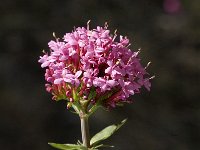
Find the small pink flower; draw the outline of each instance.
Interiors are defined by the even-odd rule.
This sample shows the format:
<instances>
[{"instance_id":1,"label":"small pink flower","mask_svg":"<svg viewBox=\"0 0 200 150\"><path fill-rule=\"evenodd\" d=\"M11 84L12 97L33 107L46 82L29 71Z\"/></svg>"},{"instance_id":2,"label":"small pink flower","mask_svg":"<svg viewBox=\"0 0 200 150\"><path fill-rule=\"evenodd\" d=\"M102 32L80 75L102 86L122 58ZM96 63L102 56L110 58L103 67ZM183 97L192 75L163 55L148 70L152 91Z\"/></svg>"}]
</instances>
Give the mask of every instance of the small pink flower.
<instances>
[{"instance_id":1,"label":"small pink flower","mask_svg":"<svg viewBox=\"0 0 200 150\"><path fill-rule=\"evenodd\" d=\"M74 83L76 87L78 87L80 83L80 80L78 78L81 76L82 72L81 70L80 70L76 72L75 75L69 73L65 74L64 75L63 80L67 83L71 83L73 85Z\"/></svg>"}]
</instances>

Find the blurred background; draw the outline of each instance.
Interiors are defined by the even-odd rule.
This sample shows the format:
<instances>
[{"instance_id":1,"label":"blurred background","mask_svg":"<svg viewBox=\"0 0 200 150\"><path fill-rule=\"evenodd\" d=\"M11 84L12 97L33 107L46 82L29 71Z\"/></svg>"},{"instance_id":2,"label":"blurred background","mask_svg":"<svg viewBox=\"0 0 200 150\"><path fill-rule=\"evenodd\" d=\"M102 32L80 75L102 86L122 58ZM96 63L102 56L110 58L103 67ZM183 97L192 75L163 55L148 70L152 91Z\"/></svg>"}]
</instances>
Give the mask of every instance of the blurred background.
<instances>
[{"instance_id":1,"label":"blurred background","mask_svg":"<svg viewBox=\"0 0 200 150\"><path fill-rule=\"evenodd\" d=\"M79 118L67 110L65 102L55 102L51 100L51 95L45 91L44 71L37 62L39 57L44 49L48 50L47 44L52 38L52 32L55 32L58 37L62 37L67 32L71 32L74 26L86 26L86 22L91 19L91 28L95 28L98 25L103 25L107 21L112 32L118 28L118 34L127 35L132 42L132 50L142 49L140 55L144 67L149 60L153 63L148 69L151 75L157 76L152 82L152 88L150 93L143 89L141 94L133 96L133 104L127 104L123 107L117 108L109 112L102 110L98 111L90 120L90 130L92 135L108 125L119 122L128 116L128 122L109 140L105 141L106 144L114 144L116 150L200 150L200 130L200 0L194 0L122 0L53 0L7 0L0 3L0 149L5 150L20 150L24 149L33 150L53 150L46 142L76 143L77 139L81 139L80 126Z\"/></svg>"}]
</instances>

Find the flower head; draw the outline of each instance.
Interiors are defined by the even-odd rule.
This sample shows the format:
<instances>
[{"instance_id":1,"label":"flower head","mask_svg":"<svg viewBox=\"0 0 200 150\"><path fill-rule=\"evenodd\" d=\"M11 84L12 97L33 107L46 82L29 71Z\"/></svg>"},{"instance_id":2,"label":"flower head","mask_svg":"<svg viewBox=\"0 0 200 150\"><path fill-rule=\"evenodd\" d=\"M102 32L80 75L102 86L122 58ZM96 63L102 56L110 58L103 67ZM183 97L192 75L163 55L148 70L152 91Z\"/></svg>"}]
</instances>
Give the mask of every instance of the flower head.
<instances>
[{"instance_id":1,"label":"flower head","mask_svg":"<svg viewBox=\"0 0 200 150\"><path fill-rule=\"evenodd\" d=\"M120 36L119 41L116 40L117 34L111 35L106 23L105 27L96 26L98 27L95 29L89 29L89 24L87 28L81 27L76 28L72 33L66 33L62 39L55 38L55 41L50 41L48 44L50 49L50 53L46 53L40 57L39 62L42 68L46 68L45 78L48 83L46 85L47 91L53 94L53 99L58 100L63 99L68 101L68 106L74 105L87 106L98 104L111 108L123 102L129 102L128 98L132 95L139 93L141 88L143 86L149 90L151 85L149 81L148 73L146 71L142 66L138 57L138 53L128 48L129 44L129 39L126 37Z\"/></svg>"}]
</instances>

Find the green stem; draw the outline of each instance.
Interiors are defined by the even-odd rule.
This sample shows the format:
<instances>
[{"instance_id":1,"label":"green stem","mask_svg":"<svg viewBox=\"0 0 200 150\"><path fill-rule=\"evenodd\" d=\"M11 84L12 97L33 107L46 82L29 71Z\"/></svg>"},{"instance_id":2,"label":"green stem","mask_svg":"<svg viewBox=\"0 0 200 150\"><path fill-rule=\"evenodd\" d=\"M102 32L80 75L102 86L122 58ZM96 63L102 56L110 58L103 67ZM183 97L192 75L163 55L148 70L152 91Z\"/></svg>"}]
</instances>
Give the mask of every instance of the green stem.
<instances>
[{"instance_id":1,"label":"green stem","mask_svg":"<svg viewBox=\"0 0 200 150\"><path fill-rule=\"evenodd\" d=\"M80 114L81 126L82 140L84 146L88 148L90 147L90 140L89 129L88 118L87 114L80 113L82 114Z\"/></svg>"}]
</instances>

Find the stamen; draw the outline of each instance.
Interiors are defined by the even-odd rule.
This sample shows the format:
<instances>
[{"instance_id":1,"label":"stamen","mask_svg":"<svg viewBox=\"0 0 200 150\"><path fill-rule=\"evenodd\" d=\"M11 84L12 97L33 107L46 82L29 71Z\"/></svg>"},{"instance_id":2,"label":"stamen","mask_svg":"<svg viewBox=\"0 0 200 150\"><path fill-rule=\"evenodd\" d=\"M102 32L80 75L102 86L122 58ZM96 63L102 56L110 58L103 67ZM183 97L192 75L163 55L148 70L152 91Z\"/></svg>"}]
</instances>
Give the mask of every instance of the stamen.
<instances>
[{"instance_id":1,"label":"stamen","mask_svg":"<svg viewBox=\"0 0 200 150\"><path fill-rule=\"evenodd\" d=\"M92 20L88 20L87 25L87 30L89 30L89 25L91 21Z\"/></svg>"},{"instance_id":2,"label":"stamen","mask_svg":"<svg viewBox=\"0 0 200 150\"><path fill-rule=\"evenodd\" d=\"M148 79L150 80L155 78L155 75L153 75L153 76Z\"/></svg>"},{"instance_id":3,"label":"stamen","mask_svg":"<svg viewBox=\"0 0 200 150\"><path fill-rule=\"evenodd\" d=\"M113 42L117 36L117 28L114 32L114 36L112 40Z\"/></svg>"},{"instance_id":4,"label":"stamen","mask_svg":"<svg viewBox=\"0 0 200 150\"><path fill-rule=\"evenodd\" d=\"M145 70L148 68L151 63L152 62L148 62L145 68Z\"/></svg>"},{"instance_id":5,"label":"stamen","mask_svg":"<svg viewBox=\"0 0 200 150\"><path fill-rule=\"evenodd\" d=\"M108 28L108 24L109 23L105 22L104 27L106 30Z\"/></svg>"},{"instance_id":6,"label":"stamen","mask_svg":"<svg viewBox=\"0 0 200 150\"><path fill-rule=\"evenodd\" d=\"M59 39L58 37L57 39L55 32L51 33L53 34L53 36L56 40L57 43Z\"/></svg>"},{"instance_id":7,"label":"stamen","mask_svg":"<svg viewBox=\"0 0 200 150\"><path fill-rule=\"evenodd\" d=\"M117 29L115 29L114 34L117 35Z\"/></svg>"},{"instance_id":8,"label":"stamen","mask_svg":"<svg viewBox=\"0 0 200 150\"><path fill-rule=\"evenodd\" d=\"M54 38L57 39L56 34L55 36L55 32L52 33Z\"/></svg>"},{"instance_id":9,"label":"stamen","mask_svg":"<svg viewBox=\"0 0 200 150\"><path fill-rule=\"evenodd\" d=\"M131 46L131 43L129 43L126 47L129 48L127 47Z\"/></svg>"}]
</instances>

